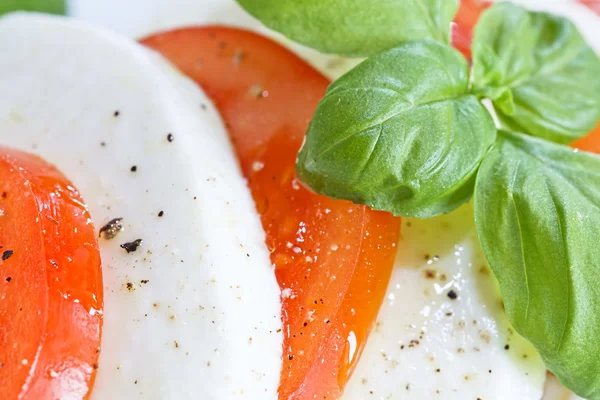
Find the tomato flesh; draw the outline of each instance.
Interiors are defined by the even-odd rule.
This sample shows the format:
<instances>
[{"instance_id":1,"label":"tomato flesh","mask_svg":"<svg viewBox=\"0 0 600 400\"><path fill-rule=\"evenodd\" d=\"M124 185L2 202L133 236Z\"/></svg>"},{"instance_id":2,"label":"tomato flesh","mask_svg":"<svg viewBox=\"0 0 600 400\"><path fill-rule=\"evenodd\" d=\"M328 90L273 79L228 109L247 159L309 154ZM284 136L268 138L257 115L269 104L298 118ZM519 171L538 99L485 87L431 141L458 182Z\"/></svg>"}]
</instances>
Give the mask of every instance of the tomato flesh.
<instances>
[{"instance_id":1,"label":"tomato flesh","mask_svg":"<svg viewBox=\"0 0 600 400\"><path fill-rule=\"evenodd\" d=\"M329 83L327 79L291 52L268 39L244 30L220 27L201 27L173 31L146 38L143 43L161 53L201 86L216 104L228 128L244 174L247 178L261 217L277 278L282 290L282 310L284 322L284 358L279 399L338 399L355 366L384 297L395 257L395 246L399 236L400 220L386 213L374 212L363 206L335 200L312 193L299 185L295 178L294 162L310 120Z\"/></svg>"},{"instance_id":2,"label":"tomato flesh","mask_svg":"<svg viewBox=\"0 0 600 400\"><path fill-rule=\"evenodd\" d=\"M88 212L79 194L59 171L36 156L0 147L0 247L0 324L0 399L84 399L89 397L98 364L101 329L102 287L99 250L95 231Z\"/></svg>"}]
</instances>

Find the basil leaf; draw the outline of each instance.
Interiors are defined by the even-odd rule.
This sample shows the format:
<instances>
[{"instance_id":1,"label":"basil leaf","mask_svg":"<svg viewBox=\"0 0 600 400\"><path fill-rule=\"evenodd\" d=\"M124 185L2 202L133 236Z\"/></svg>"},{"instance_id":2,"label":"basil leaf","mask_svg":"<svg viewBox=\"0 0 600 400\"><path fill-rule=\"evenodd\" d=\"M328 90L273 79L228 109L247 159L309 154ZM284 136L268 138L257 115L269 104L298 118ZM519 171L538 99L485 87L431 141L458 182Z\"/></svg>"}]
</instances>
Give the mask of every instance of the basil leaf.
<instances>
[{"instance_id":1,"label":"basil leaf","mask_svg":"<svg viewBox=\"0 0 600 400\"><path fill-rule=\"evenodd\" d=\"M585 398L600 399L600 157L522 134L500 132L496 143L485 158L478 173L475 192L475 222L484 253L499 282L507 313L516 330L533 344L544 360L547 366L563 384Z\"/></svg>"},{"instance_id":2,"label":"basil leaf","mask_svg":"<svg viewBox=\"0 0 600 400\"><path fill-rule=\"evenodd\" d=\"M575 26L567 19L544 13L530 12L510 3L499 3L484 12L475 30L473 45L473 84L475 92L492 99L501 122L506 127L561 143L568 143L588 133L600 121L600 61L592 49L587 45Z\"/></svg>"},{"instance_id":3,"label":"basil leaf","mask_svg":"<svg viewBox=\"0 0 600 400\"><path fill-rule=\"evenodd\" d=\"M375 209L387 210L397 215L424 218L451 211L472 197L475 173L484 155L494 140L496 131L492 118L476 97L467 93L469 74L467 62L457 51L446 45L432 41L410 42L367 59L331 85L318 106L308 130L305 143L299 154L297 173L300 179L318 193L368 205Z\"/></svg>"},{"instance_id":4,"label":"basil leaf","mask_svg":"<svg viewBox=\"0 0 600 400\"><path fill-rule=\"evenodd\" d=\"M0 3L0 14L8 13L9 12L22 10L23 11L34 11L57 14L66 14L66 4L65 0L2 0Z\"/></svg>"},{"instance_id":5,"label":"basil leaf","mask_svg":"<svg viewBox=\"0 0 600 400\"><path fill-rule=\"evenodd\" d=\"M270 28L282 33L295 41L326 53L335 53L350 56L365 56L389 49L403 42L415 40L431 39L449 43L451 22L458 9L458 0L379 0L375 2L360 0L237 0L240 5Z\"/></svg>"}]
</instances>

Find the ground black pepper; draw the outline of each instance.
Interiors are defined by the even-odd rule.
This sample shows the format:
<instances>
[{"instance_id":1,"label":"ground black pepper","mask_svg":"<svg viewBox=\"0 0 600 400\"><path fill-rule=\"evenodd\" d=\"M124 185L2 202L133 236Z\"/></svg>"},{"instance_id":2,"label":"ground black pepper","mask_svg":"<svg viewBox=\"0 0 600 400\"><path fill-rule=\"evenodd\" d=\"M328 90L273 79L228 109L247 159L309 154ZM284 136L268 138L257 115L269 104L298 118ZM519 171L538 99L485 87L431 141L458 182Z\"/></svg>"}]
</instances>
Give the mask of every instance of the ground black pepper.
<instances>
[{"instance_id":1,"label":"ground black pepper","mask_svg":"<svg viewBox=\"0 0 600 400\"><path fill-rule=\"evenodd\" d=\"M127 251L127 253L135 252L137 249L142 243L142 239L141 239L134 240L136 241L125 243L119 246Z\"/></svg>"},{"instance_id":2,"label":"ground black pepper","mask_svg":"<svg viewBox=\"0 0 600 400\"><path fill-rule=\"evenodd\" d=\"M2 253L2 261L6 261L7 260L12 256L13 256L14 252L13 250L7 250Z\"/></svg>"},{"instance_id":3,"label":"ground black pepper","mask_svg":"<svg viewBox=\"0 0 600 400\"><path fill-rule=\"evenodd\" d=\"M115 218L111 220L105 225L101 228L99 232L99 236L103 237L108 240L112 239L117 236L119 232L123 230L122 222L123 218Z\"/></svg>"}]
</instances>

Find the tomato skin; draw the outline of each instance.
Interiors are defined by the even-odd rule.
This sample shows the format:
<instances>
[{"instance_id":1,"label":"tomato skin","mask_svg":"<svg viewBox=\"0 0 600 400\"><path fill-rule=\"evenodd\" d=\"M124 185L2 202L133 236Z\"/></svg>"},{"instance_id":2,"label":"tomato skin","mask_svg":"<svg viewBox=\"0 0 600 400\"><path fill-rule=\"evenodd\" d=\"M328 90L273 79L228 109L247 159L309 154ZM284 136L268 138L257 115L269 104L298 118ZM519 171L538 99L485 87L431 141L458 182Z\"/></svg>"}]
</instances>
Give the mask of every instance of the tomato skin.
<instances>
[{"instance_id":1,"label":"tomato skin","mask_svg":"<svg viewBox=\"0 0 600 400\"><path fill-rule=\"evenodd\" d=\"M4 362L4 367L0 368L0 399L88 399L95 376L100 348L102 297L102 284L99 252L95 230L83 201L71 184L57 169L35 156L0 147L0 209L4 210L0 220L0 245L14 251L13 256L0 263L0 270L12 278L6 285L0 285L0 352L0 363ZM19 350L6 352L11 347Z\"/></svg>"},{"instance_id":2,"label":"tomato skin","mask_svg":"<svg viewBox=\"0 0 600 400\"><path fill-rule=\"evenodd\" d=\"M228 128L244 174L247 178L267 235L267 243L282 292L282 310L284 322L284 362L279 393L279 399L338 399L354 368L382 303L391 274L400 227L399 218L344 201L338 201L310 192L295 180L295 160L314 110L329 84L328 80L291 52L268 39L244 30L220 27L203 27L171 31L144 39L142 43L160 52L183 72L198 83L216 104ZM347 340L356 340L356 349Z\"/></svg>"}]
</instances>

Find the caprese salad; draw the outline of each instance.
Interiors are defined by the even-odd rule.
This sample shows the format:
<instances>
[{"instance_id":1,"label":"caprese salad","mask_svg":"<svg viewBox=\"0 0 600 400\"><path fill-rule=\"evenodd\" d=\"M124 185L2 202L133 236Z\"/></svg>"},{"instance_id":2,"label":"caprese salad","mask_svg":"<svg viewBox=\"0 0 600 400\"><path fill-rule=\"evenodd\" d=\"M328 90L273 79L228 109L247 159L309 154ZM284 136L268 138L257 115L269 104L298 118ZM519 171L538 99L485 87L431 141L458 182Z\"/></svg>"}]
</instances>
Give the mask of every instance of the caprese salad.
<instances>
[{"instance_id":1,"label":"caprese salad","mask_svg":"<svg viewBox=\"0 0 600 400\"><path fill-rule=\"evenodd\" d=\"M585 398L600 399L600 299L597 240L600 236L600 157L600 130L600 33L594 2L546 2L494 3L475 0L430 0L297 2L292 0L221 0L136 1L41 0L0 4L0 103L0 400L161 399L253 400L478 399L561 400L569 397L568 389Z\"/></svg>"}]
</instances>

